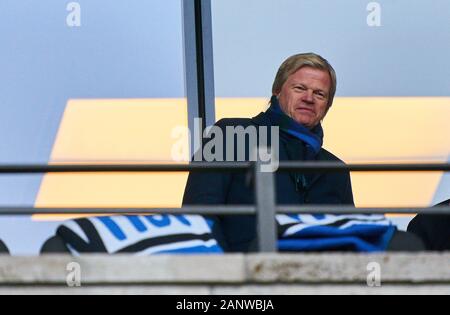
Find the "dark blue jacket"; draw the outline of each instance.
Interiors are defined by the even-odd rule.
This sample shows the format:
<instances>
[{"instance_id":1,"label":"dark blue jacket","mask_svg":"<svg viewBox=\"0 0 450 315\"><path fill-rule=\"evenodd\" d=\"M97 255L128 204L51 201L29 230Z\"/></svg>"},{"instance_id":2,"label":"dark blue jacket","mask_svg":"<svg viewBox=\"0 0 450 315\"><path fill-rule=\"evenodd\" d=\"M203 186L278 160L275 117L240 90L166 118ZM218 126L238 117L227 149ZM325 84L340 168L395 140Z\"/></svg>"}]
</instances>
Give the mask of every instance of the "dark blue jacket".
<instances>
[{"instance_id":1,"label":"dark blue jacket","mask_svg":"<svg viewBox=\"0 0 450 315\"><path fill-rule=\"evenodd\" d=\"M277 172L275 179L277 204L281 205L310 204L339 204L354 205L349 173L325 173L305 174L303 184L298 184L299 174L284 172ZM183 200L183 205L243 205L254 204L254 195L253 186L246 173L201 173L191 172L188 179ZM214 233L220 244L226 251L237 252L247 252L255 249L256 223L254 216L223 216L212 217L216 222ZM304 143L280 131L279 161L293 160L304 160ZM252 125L257 126L272 126L270 119L264 112L251 119L222 119L215 124L223 130L224 138L226 143L225 131L227 126L241 126L245 128ZM343 162L325 149L321 149L316 159L322 161ZM227 150L224 145L224 157ZM250 158L247 150L246 159Z\"/></svg>"}]
</instances>

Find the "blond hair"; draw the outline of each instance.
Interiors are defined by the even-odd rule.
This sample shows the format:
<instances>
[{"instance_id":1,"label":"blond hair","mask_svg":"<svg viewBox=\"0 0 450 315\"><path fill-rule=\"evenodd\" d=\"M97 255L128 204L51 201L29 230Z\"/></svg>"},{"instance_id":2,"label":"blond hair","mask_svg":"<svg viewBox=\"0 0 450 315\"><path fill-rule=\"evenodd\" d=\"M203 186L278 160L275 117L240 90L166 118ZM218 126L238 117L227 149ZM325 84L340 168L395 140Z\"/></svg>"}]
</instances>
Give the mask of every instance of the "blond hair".
<instances>
[{"instance_id":1,"label":"blond hair","mask_svg":"<svg viewBox=\"0 0 450 315\"><path fill-rule=\"evenodd\" d=\"M285 60L278 70L272 88L272 94L275 95L279 94L281 90L283 85L287 80L289 76L296 72L301 68L307 66L317 69L326 71L329 75L331 80L331 84L328 99L328 108L331 107L336 90L337 83L335 70L333 68L326 59L314 53L303 53L294 55Z\"/></svg>"}]
</instances>

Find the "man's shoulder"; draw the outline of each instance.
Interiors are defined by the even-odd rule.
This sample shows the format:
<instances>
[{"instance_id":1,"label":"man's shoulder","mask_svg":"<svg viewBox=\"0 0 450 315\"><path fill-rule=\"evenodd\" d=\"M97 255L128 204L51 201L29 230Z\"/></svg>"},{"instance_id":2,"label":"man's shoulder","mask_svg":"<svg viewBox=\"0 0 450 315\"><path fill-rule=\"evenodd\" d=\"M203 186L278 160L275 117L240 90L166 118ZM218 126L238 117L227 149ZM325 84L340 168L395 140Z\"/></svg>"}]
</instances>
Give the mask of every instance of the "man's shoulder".
<instances>
[{"instance_id":1,"label":"man's shoulder","mask_svg":"<svg viewBox=\"0 0 450 315\"><path fill-rule=\"evenodd\" d=\"M235 127L239 126L246 127L254 125L257 126L270 126L271 124L270 120L265 112L260 113L254 117L250 118L223 118L216 122L215 126L221 127L221 128L230 126L231 127Z\"/></svg>"},{"instance_id":2,"label":"man's shoulder","mask_svg":"<svg viewBox=\"0 0 450 315\"><path fill-rule=\"evenodd\" d=\"M253 119L251 118L224 118L216 122L215 126L217 126L221 128L232 127L239 127L237 126L247 127L253 125L254 125Z\"/></svg>"},{"instance_id":3,"label":"man's shoulder","mask_svg":"<svg viewBox=\"0 0 450 315\"><path fill-rule=\"evenodd\" d=\"M345 164L345 162L335 155L329 151L323 148L322 148L320 152L323 158L323 160L336 162L340 163Z\"/></svg>"}]
</instances>

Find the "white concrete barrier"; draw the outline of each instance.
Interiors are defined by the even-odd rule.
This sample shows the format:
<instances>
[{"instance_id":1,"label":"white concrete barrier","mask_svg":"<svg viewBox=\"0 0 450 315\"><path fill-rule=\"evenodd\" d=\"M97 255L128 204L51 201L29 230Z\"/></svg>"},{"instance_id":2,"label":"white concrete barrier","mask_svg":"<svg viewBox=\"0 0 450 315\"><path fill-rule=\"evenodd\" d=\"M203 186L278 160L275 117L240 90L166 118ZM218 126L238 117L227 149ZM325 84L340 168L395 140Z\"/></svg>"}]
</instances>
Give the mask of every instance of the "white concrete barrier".
<instances>
[{"instance_id":1,"label":"white concrete barrier","mask_svg":"<svg viewBox=\"0 0 450 315\"><path fill-rule=\"evenodd\" d=\"M124 256L87 255L80 257L53 255L37 257L0 257L0 294L172 294L193 294L197 295L216 294L368 294L450 294L450 253L422 253L416 254L393 253L372 255L350 254L308 254L200 255L154 256L146 257ZM67 268L72 261L79 265L80 287L68 287L67 280L72 270ZM374 275L379 277L380 287L370 281Z\"/></svg>"}]
</instances>

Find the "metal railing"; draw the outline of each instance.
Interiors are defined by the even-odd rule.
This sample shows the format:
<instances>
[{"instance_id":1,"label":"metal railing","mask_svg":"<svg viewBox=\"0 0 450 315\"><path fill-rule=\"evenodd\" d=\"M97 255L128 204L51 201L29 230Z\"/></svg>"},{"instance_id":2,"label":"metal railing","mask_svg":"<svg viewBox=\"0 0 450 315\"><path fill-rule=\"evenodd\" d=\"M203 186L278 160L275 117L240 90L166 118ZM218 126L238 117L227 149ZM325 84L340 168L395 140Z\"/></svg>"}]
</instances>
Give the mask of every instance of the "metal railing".
<instances>
[{"instance_id":1,"label":"metal railing","mask_svg":"<svg viewBox=\"0 0 450 315\"><path fill-rule=\"evenodd\" d=\"M418 207L392 208L357 208L350 206L325 205L277 206L276 201L274 172L261 172L262 162L193 162L189 164L140 164L129 165L125 164L117 165L89 165L85 164L71 165L0 165L0 174L74 173L112 172L230 172L249 171L253 173L255 198L255 205L209 205L187 206L179 208L46 208L24 207L0 207L0 215L67 214L143 214L147 213L176 214L227 215L255 215L257 224L257 244L259 252L276 252L277 248L276 244L277 238L276 226L274 218L277 213L296 213L321 214L325 213L352 214L382 214L391 213L414 214L418 213L437 214L450 214L450 206L445 206L429 208ZM404 164L348 164L325 162L306 162L280 161L278 171L327 172L398 172L413 171L418 172L441 171L450 172L450 163Z\"/></svg>"}]
</instances>

